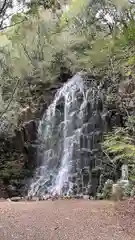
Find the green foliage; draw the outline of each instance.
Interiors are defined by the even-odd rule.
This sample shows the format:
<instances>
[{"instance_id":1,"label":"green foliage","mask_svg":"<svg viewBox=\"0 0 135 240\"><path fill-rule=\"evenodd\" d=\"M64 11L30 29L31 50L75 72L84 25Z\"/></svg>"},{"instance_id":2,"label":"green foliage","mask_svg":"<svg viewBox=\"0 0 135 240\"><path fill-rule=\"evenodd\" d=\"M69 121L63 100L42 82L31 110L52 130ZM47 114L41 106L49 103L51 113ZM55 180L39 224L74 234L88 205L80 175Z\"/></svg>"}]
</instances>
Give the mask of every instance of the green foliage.
<instances>
[{"instance_id":1,"label":"green foliage","mask_svg":"<svg viewBox=\"0 0 135 240\"><path fill-rule=\"evenodd\" d=\"M50 82L52 84L59 79L63 72L74 72L82 70L98 72L103 71L117 71L121 63L119 62L125 60L124 52L123 50L125 46L128 50L128 43L134 40L134 23L132 17L134 13L134 7L131 8L126 2L104 1L88 1L80 0L79 2L74 0L70 4L66 11L64 11L58 7L57 1L30 1L27 11L15 14L12 18L11 24L15 24L14 26L7 29L0 35L1 43L0 42L1 50L0 54L1 68L0 82L2 93L2 99L4 102L5 108L10 99L14 88L19 79L19 82L10 106L11 107L7 109L14 114L19 113L21 95L20 97L20 93L23 92L25 101L32 99L32 95L26 88L25 80L29 77L33 79L29 90L33 87L35 81ZM126 29L123 21L119 19L117 9L121 8L121 19L126 12L125 16L129 15L130 21L129 21ZM112 20L109 24L105 19L104 15L105 11L115 20L115 25ZM134 63L134 56L129 56L129 64ZM101 10L102 16L97 17L98 10ZM55 14L52 7L56 7ZM113 28L110 33L109 27ZM16 24L21 21L23 23ZM49 7L52 11L48 10Z\"/></svg>"},{"instance_id":2,"label":"green foliage","mask_svg":"<svg viewBox=\"0 0 135 240\"><path fill-rule=\"evenodd\" d=\"M128 44L134 44L135 42L135 21L133 20L128 23L128 27L125 29L124 34L126 40Z\"/></svg>"},{"instance_id":3,"label":"green foliage","mask_svg":"<svg viewBox=\"0 0 135 240\"><path fill-rule=\"evenodd\" d=\"M67 11L60 10L55 13L47 9L55 5L58 10L57 1L31 1L26 12L15 14L12 18L11 24L15 24L14 26L4 31L1 35L1 79L2 99L6 107L12 95L12 90L16 85L16 83L19 79L19 84L16 90L10 106L8 116L11 112L16 114L19 113L20 103L21 98L20 93L23 91L25 101L31 98L32 99L31 93L26 88L25 79L30 76L33 80L29 89L33 88L34 82L35 81L49 82L53 83L59 79L63 72L74 72L82 70L90 71L96 68L97 73L101 69L118 68L118 64L115 65L115 60L114 55L118 55L118 50L120 53L124 51L120 46L123 35L125 32L124 40L127 35L130 40L132 35L131 33L134 26L130 20L128 30L118 35L118 37L114 39L113 35L108 32L108 26L103 17L100 19L96 17L97 12L101 9L104 11L106 5L107 13L110 6L113 10L115 5L111 0L108 4L103 1L98 1L98 3L81 0L79 1L72 1ZM125 5L122 4L122 11L125 11ZM17 23L22 21L22 23L18 25ZM117 9L119 4L114 8ZM43 6L43 8L39 8L39 6ZM112 18L114 14L112 10ZM123 59L123 55L122 53L121 59Z\"/></svg>"},{"instance_id":4,"label":"green foliage","mask_svg":"<svg viewBox=\"0 0 135 240\"><path fill-rule=\"evenodd\" d=\"M128 126L125 128L115 128L113 132L106 134L103 142L102 145L104 152L109 156L110 160L111 161L115 164L117 164L119 162L124 163L128 163L129 169L129 176L130 180L133 180L135 177L135 146L134 131L135 121L133 116L129 117L126 125Z\"/></svg>"},{"instance_id":5,"label":"green foliage","mask_svg":"<svg viewBox=\"0 0 135 240\"><path fill-rule=\"evenodd\" d=\"M103 197L103 199L110 199L112 194L112 189L113 181L111 180L107 180L104 186L102 195Z\"/></svg>"},{"instance_id":6,"label":"green foliage","mask_svg":"<svg viewBox=\"0 0 135 240\"><path fill-rule=\"evenodd\" d=\"M72 0L70 5L69 5L67 9L62 15L60 19L60 24L63 26L67 26L65 25L72 23L70 24L74 24L71 22L76 20L74 19L77 19L80 14L81 16L82 12L86 11L86 9L88 5L89 1L87 0Z\"/></svg>"},{"instance_id":7,"label":"green foliage","mask_svg":"<svg viewBox=\"0 0 135 240\"><path fill-rule=\"evenodd\" d=\"M112 154L113 158L113 161L121 160L122 162L126 161L135 161L135 143L133 138L126 133L126 131L120 128L121 129L117 128L119 129L116 129L112 132L106 135L103 143L103 147L107 153Z\"/></svg>"},{"instance_id":8,"label":"green foliage","mask_svg":"<svg viewBox=\"0 0 135 240\"><path fill-rule=\"evenodd\" d=\"M124 192L124 196L129 197L130 197L133 191L133 185L131 183L129 184L126 186L125 185Z\"/></svg>"}]
</instances>

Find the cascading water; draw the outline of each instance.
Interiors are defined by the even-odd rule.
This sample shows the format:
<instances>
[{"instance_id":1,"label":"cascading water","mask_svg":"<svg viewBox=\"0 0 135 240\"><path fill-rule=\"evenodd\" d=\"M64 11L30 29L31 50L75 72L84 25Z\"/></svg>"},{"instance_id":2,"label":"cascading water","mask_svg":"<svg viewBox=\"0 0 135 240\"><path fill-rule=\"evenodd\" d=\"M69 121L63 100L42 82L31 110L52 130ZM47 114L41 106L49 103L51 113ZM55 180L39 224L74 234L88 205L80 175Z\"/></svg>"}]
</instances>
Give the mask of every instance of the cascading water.
<instances>
[{"instance_id":1,"label":"cascading water","mask_svg":"<svg viewBox=\"0 0 135 240\"><path fill-rule=\"evenodd\" d=\"M91 96L92 101L89 104L87 97L88 93L86 84L81 75L82 74L77 74L65 84L64 84L62 88L58 90L56 94L53 102L48 108L41 121L39 125L39 138L41 141L41 145L39 149L39 158L41 158L41 166L37 170L29 191L29 196L42 195L48 192L53 194L57 193L57 194L61 195L64 190L67 194L72 189L73 185L73 181L71 181L72 175L77 172L85 166L89 166L93 164L92 151L95 139L91 133L96 134L100 136L99 128L102 128L102 121L101 117L97 111L95 116L91 116L95 105L93 99L95 99Z\"/></svg>"}]
</instances>

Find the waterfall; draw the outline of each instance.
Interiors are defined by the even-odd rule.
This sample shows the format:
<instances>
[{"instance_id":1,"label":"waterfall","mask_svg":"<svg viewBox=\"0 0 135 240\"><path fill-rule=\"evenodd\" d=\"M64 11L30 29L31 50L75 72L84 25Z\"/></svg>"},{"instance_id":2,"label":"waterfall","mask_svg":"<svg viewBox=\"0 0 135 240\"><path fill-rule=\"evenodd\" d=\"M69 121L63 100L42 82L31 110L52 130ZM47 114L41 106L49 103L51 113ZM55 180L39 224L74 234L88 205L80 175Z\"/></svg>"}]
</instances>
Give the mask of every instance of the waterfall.
<instances>
[{"instance_id":1,"label":"waterfall","mask_svg":"<svg viewBox=\"0 0 135 240\"><path fill-rule=\"evenodd\" d=\"M92 134L96 135L100 137L100 133L99 128L102 128L102 120L100 115L98 111L92 111L95 107L94 99L91 94L91 102L88 101L88 88L81 74L78 73L60 88L57 92L52 103L48 108L40 122L38 132L39 139L41 143L38 150L38 157L41 161L40 165L37 169L28 194L32 196L37 195L42 195L48 192L54 194L56 193L60 195L65 191L67 193L72 190L73 186L72 176L79 172L83 167L92 165L94 160L92 150L96 144L95 139ZM92 93L94 92L91 88Z\"/></svg>"}]
</instances>

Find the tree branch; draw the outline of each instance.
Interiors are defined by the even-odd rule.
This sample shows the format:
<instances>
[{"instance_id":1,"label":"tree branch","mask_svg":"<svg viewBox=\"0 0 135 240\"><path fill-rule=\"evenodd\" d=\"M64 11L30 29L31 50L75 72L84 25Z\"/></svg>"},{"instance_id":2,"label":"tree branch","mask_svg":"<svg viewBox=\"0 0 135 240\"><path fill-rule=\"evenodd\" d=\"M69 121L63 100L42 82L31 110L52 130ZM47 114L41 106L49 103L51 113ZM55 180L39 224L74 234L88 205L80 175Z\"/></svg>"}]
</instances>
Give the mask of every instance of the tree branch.
<instances>
[{"instance_id":1,"label":"tree branch","mask_svg":"<svg viewBox=\"0 0 135 240\"><path fill-rule=\"evenodd\" d=\"M22 23L23 22L27 20L25 19L22 20L16 23L6 26L0 28L0 30L4 30L4 29L12 27Z\"/></svg>"},{"instance_id":2,"label":"tree branch","mask_svg":"<svg viewBox=\"0 0 135 240\"><path fill-rule=\"evenodd\" d=\"M24 44L21 43L21 45L23 48L25 55L27 56L31 63L34 68L36 69L36 66L33 62L33 61L26 48L24 45Z\"/></svg>"},{"instance_id":3,"label":"tree branch","mask_svg":"<svg viewBox=\"0 0 135 240\"><path fill-rule=\"evenodd\" d=\"M9 107L11 104L13 100L14 95L18 86L20 82L20 80L19 78L14 89L13 90L11 97L11 98L8 103L6 107L2 113L0 115L0 122L3 116L7 111L9 108Z\"/></svg>"},{"instance_id":4,"label":"tree branch","mask_svg":"<svg viewBox=\"0 0 135 240\"><path fill-rule=\"evenodd\" d=\"M3 14L3 11L5 10L5 6L7 10L7 5L6 7L7 3L8 5L7 0L4 0L4 2L1 8L0 9L0 14Z\"/></svg>"}]
</instances>

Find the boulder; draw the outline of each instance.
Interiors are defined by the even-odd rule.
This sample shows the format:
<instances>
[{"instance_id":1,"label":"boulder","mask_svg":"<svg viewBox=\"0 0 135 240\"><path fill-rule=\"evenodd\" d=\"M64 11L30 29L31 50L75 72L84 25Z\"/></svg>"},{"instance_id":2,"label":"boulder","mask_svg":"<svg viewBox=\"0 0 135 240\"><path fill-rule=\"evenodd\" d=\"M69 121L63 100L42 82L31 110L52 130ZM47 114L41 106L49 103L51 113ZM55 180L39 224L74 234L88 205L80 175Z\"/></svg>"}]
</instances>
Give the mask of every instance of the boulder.
<instances>
[{"instance_id":1,"label":"boulder","mask_svg":"<svg viewBox=\"0 0 135 240\"><path fill-rule=\"evenodd\" d=\"M39 201L39 199L40 198L36 197L33 196L31 200L34 201Z\"/></svg>"},{"instance_id":2,"label":"boulder","mask_svg":"<svg viewBox=\"0 0 135 240\"><path fill-rule=\"evenodd\" d=\"M53 195L55 196L51 196L51 199L52 201L57 200L59 199L59 195L57 194Z\"/></svg>"},{"instance_id":3,"label":"boulder","mask_svg":"<svg viewBox=\"0 0 135 240\"><path fill-rule=\"evenodd\" d=\"M113 184L112 187L112 197L111 195L112 199L112 200L117 201L122 200L124 195L124 191L120 184L118 182L117 184Z\"/></svg>"},{"instance_id":4,"label":"boulder","mask_svg":"<svg viewBox=\"0 0 135 240\"><path fill-rule=\"evenodd\" d=\"M48 200L52 197L48 194L42 196L42 200Z\"/></svg>"},{"instance_id":5,"label":"boulder","mask_svg":"<svg viewBox=\"0 0 135 240\"><path fill-rule=\"evenodd\" d=\"M18 202L22 200L22 197L14 197L10 198L11 201Z\"/></svg>"},{"instance_id":6,"label":"boulder","mask_svg":"<svg viewBox=\"0 0 135 240\"><path fill-rule=\"evenodd\" d=\"M78 199L83 199L83 193L81 193L77 195L78 197Z\"/></svg>"},{"instance_id":7,"label":"boulder","mask_svg":"<svg viewBox=\"0 0 135 240\"><path fill-rule=\"evenodd\" d=\"M112 195L112 193L113 181L109 179L105 182L103 190L103 198L106 199L110 199Z\"/></svg>"},{"instance_id":8,"label":"boulder","mask_svg":"<svg viewBox=\"0 0 135 240\"><path fill-rule=\"evenodd\" d=\"M84 195L83 198L85 200L89 200L89 195Z\"/></svg>"},{"instance_id":9,"label":"boulder","mask_svg":"<svg viewBox=\"0 0 135 240\"><path fill-rule=\"evenodd\" d=\"M11 199L9 198L6 199L8 200L6 201L11 202Z\"/></svg>"}]
</instances>

